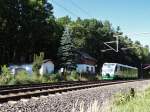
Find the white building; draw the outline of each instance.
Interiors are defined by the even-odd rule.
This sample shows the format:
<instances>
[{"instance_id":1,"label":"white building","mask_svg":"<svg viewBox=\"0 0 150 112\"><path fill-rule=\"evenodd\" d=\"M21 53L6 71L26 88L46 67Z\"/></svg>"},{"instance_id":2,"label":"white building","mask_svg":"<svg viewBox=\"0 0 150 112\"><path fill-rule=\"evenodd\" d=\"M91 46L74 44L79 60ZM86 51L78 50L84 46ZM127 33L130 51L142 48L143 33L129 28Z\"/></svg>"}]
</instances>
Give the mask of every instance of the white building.
<instances>
[{"instance_id":1,"label":"white building","mask_svg":"<svg viewBox=\"0 0 150 112\"><path fill-rule=\"evenodd\" d=\"M78 55L77 54L77 59L78 63L77 61L78 65L77 63L77 69L76 67L77 72L82 73L88 73L95 74L95 68L97 60L96 59L92 57L88 54L84 52L78 51L76 51Z\"/></svg>"},{"instance_id":2,"label":"white building","mask_svg":"<svg viewBox=\"0 0 150 112\"><path fill-rule=\"evenodd\" d=\"M47 59L43 61L43 64L42 64L40 69L39 72L41 75L53 73L54 71L54 66L53 62L49 59Z\"/></svg>"},{"instance_id":3,"label":"white building","mask_svg":"<svg viewBox=\"0 0 150 112\"><path fill-rule=\"evenodd\" d=\"M90 72L91 73L95 73L95 66L94 65L82 64L77 64L77 69L76 67L77 72L82 73L86 73Z\"/></svg>"},{"instance_id":4,"label":"white building","mask_svg":"<svg viewBox=\"0 0 150 112\"><path fill-rule=\"evenodd\" d=\"M54 72L54 66L53 62L49 59L45 59L47 60L43 60L43 62L39 71L40 75L49 74ZM33 66L32 64L24 64L20 65L13 65L9 67L11 72L13 75L17 73L17 71L21 71L21 67L22 69L23 70L24 70L29 74L31 75L33 72L32 70Z\"/></svg>"}]
</instances>

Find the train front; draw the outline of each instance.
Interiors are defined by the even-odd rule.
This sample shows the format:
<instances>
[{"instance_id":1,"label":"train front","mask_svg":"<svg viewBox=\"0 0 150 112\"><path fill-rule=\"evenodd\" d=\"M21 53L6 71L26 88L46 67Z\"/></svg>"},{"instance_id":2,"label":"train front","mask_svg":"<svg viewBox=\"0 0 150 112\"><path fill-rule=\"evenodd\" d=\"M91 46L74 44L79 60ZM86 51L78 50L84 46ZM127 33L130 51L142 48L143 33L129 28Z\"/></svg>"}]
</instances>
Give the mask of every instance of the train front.
<instances>
[{"instance_id":1,"label":"train front","mask_svg":"<svg viewBox=\"0 0 150 112\"><path fill-rule=\"evenodd\" d=\"M102 67L102 79L109 80L111 80L115 78L115 73L114 75L115 71L116 65L115 63L104 63Z\"/></svg>"}]
</instances>

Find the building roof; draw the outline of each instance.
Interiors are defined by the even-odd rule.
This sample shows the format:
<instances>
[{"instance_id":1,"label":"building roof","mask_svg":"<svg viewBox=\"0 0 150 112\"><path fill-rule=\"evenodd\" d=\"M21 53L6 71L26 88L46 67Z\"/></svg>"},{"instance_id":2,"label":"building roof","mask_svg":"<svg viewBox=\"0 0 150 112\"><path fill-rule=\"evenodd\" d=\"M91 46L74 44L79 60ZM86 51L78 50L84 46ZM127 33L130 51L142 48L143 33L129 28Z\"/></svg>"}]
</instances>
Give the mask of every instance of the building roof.
<instances>
[{"instance_id":1,"label":"building roof","mask_svg":"<svg viewBox=\"0 0 150 112\"><path fill-rule=\"evenodd\" d=\"M96 59L92 57L87 53L80 51L75 51L80 54L84 57L84 58L96 61Z\"/></svg>"},{"instance_id":2,"label":"building roof","mask_svg":"<svg viewBox=\"0 0 150 112\"><path fill-rule=\"evenodd\" d=\"M150 65L145 67L142 69L148 70L146 69L150 69Z\"/></svg>"},{"instance_id":3,"label":"building roof","mask_svg":"<svg viewBox=\"0 0 150 112\"><path fill-rule=\"evenodd\" d=\"M47 59L43 60L43 63L45 63L49 61L52 62L52 60L50 59Z\"/></svg>"}]
</instances>

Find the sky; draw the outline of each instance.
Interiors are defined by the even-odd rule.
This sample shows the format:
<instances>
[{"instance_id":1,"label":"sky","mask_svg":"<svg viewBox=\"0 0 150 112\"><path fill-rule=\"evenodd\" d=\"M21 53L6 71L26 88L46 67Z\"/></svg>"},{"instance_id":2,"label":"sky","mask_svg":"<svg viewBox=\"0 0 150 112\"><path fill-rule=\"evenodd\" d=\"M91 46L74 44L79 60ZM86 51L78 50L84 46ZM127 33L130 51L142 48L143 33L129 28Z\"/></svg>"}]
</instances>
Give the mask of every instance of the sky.
<instances>
[{"instance_id":1,"label":"sky","mask_svg":"<svg viewBox=\"0 0 150 112\"><path fill-rule=\"evenodd\" d=\"M54 8L53 10L55 17L62 17L67 15L70 17L74 20L78 17L82 18L80 19L91 18L95 18L102 21L107 20L108 20L113 24L111 25L115 28L118 26L120 26L122 32L129 37L134 41L136 40L140 41L143 45L149 45L150 47L150 0L49 0L50 4L51 2Z\"/></svg>"}]
</instances>

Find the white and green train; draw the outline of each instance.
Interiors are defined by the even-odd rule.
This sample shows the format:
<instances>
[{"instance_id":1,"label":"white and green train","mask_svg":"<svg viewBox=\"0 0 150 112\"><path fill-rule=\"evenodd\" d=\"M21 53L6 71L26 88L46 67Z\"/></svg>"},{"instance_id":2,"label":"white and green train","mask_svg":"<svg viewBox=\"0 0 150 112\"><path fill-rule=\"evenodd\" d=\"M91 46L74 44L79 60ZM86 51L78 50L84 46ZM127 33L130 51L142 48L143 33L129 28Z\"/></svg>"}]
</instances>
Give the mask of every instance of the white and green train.
<instances>
[{"instance_id":1,"label":"white and green train","mask_svg":"<svg viewBox=\"0 0 150 112\"><path fill-rule=\"evenodd\" d=\"M134 78L138 78L138 69L135 67L133 67L121 64L115 63L104 63L102 67L102 78L107 80L118 79L125 79Z\"/></svg>"}]
</instances>

